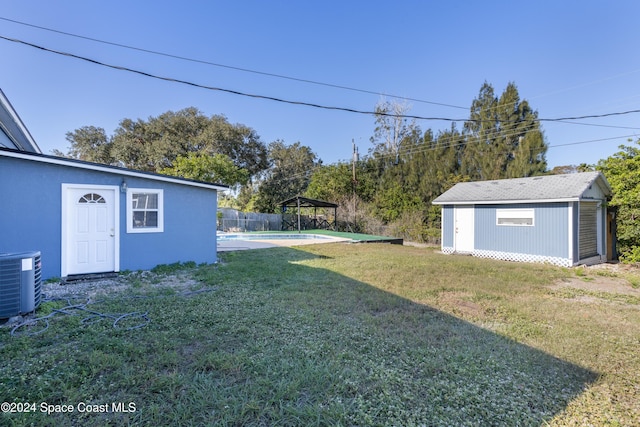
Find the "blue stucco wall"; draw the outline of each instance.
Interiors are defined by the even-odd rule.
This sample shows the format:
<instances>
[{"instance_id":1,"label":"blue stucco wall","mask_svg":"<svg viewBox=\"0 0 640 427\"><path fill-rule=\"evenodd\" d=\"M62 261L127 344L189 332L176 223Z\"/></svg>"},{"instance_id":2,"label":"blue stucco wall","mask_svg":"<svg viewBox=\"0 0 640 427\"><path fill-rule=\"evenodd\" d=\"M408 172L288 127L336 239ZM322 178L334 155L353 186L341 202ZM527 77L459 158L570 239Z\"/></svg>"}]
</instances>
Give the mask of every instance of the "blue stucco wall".
<instances>
[{"instance_id":1,"label":"blue stucco wall","mask_svg":"<svg viewBox=\"0 0 640 427\"><path fill-rule=\"evenodd\" d=\"M123 178L121 174L94 171L0 156L0 253L6 253L39 250L42 254L42 273L44 279L61 276L62 183L105 185L120 185ZM199 263L216 263L216 222L217 194L214 190L158 181L145 178L124 177L129 187L164 189L164 233L126 233L126 194L120 192L120 270L148 269L160 264L191 261Z\"/></svg>"},{"instance_id":2,"label":"blue stucco wall","mask_svg":"<svg viewBox=\"0 0 640 427\"><path fill-rule=\"evenodd\" d=\"M126 178L128 188L164 188L164 233L126 233L126 204L125 195L121 193L120 208L121 219L120 266L122 270L150 269L159 264L167 264L176 262L193 261L200 263L211 263L216 261L216 209L217 197L216 192L210 190L167 183L162 183L136 178Z\"/></svg>"},{"instance_id":3,"label":"blue stucco wall","mask_svg":"<svg viewBox=\"0 0 640 427\"><path fill-rule=\"evenodd\" d=\"M531 203L525 204L476 205L475 218L475 234L474 245L476 250L485 250L527 254L565 258L569 258L569 238L568 203ZM496 209L530 209L534 208L535 226L496 226Z\"/></svg>"}]
</instances>

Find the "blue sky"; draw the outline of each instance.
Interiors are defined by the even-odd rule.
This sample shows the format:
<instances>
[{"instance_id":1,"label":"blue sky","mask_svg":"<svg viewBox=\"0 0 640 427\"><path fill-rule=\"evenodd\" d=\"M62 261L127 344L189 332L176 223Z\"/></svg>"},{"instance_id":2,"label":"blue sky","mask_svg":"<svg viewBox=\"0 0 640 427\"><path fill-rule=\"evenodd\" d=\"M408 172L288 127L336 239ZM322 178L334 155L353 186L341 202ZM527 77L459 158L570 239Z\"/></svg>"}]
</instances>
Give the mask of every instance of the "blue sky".
<instances>
[{"instance_id":1,"label":"blue sky","mask_svg":"<svg viewBox=\"0 0 640 427\"><path fill-rule=\"evenodd\" d=\"M509 82L515 82L521 96L544 118L596 115L640 109L640 56L638 52L637 18L640 14L640 1L556 1L518 2L496 1L228 1L38 1L4 1L0 14L0 35L114 65L204 85L289 100L371 111L381 99L380 93L411 98L409 115L467 119L469 106L486 80L500 94ZM242 123L255 129L265 144L280 138L290 145L298 141L310 147L326 164L350 158L353 138L363 154L372 146L369 140L376 126L372 116L286 104L162 81L100 66L0 39L0 86L44 152L68 149L65 133L87 125L102 127L111 135L123 118L142 119L192 106L207 115L224 114L231 123ZM615 153L620 145L640 137L640 113L594 118L561 123L542 122L549 148L547 155L549 167L571 164L594 163ZM222 65L358 89L363 92L281 78L146 53L35 28L7 20L16 21L87 37ZM420 120L418 126L436 131L449 128L448 122Z\"/></svg>"}]
</instances>

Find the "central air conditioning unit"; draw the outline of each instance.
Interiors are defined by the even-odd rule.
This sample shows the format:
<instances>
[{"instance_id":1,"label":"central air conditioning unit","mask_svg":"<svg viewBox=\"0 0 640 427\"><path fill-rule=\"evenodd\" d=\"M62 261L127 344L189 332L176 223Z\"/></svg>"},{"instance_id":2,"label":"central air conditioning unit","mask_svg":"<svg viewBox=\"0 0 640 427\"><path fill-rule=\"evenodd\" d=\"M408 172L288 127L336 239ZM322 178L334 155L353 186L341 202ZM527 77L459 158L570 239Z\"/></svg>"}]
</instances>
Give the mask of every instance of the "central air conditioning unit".
<instances>
[{"instance_id":1,"label":"central air conditioning unit","mask_svg":"<svg viewBox=\"0 0 640 427\"><path fill-rule=\"evenodd\" d=\"M40 305L41 297L41 252L23 252L21 253L0 253L0 319L9 318L15 316L32 312Z\"/></svg>"}]
</instances>

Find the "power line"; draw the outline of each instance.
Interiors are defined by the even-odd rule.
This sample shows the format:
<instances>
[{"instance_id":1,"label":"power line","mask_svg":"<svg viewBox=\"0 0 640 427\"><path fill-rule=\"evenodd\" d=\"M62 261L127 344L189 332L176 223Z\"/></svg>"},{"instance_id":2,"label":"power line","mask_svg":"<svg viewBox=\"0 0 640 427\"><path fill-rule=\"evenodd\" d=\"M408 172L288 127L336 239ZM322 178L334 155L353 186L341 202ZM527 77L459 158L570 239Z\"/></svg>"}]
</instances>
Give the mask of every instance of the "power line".
<instances>
[{"instance_id":1,"label":"power line","mask_svg":"<svg viewBox=\"0 0 640 427\"><path fill-rule=\"evenodd\" d=\"M21 40L0 35L0 39L29 46L44 51L81 60L105 67L128 72L159 80L183 84L198 88L228 93L241 96L267 100L294 105L306 106L315 108L353 113L367 115L388 116L420 120L443 121L457 122L458 121L468 121L468 119L456 119L441 117L428 117L413 115L399 115L380 112L362 110L346 107L330 106L302 101L296 101L265 95L252 94L230 89L223 88L205 85L180 79L161 76L143 71L122 66L114 65L71 53L59 51Z\"/></svg>"},{"instance_id":2,"label":"power line","mask_svg":"<svg viewBox=\"0 0 640 427\"><path fill-rule=\"evenodd\" d=\"M599 127L612 128L619 129L640 130L640 127L626 126L609 125L590 123L572 122L561 120L555 120L556 123L560 123L586 126Z\"/></svg>"},{"instance_id":3,"label":"power line","mask_svg":"<svg viewBox=\"0 0 640 427\"><path fill-rule=\"evenodd\" d=\"M146 53L201 64L223 68L282 79L346 90L406 100L416 102L447 107L467 110L469 108L449 104L390 94L346 86L277 74L217 63L149 49L118 43L72 33L28 23L3 17L0 17L1 20L50 32L103 44ZM612 127L617 127L615 126L581 123L575 123L567 122L567 124L572 124L589 126ZM622 127L618 126L617 128L635 129L631 127ZM556 119L546 119L548 120L561 121Z\"/></svg>"},{"instance_id":4,"label":"power line","mask_svg":"<svg viewBox=\"0 0 640 427\"><path fill-rule=\"evenodd\" d=\"M108 45L146 53L201 64L270 77L294 81L304 83L363 93L389 97L399 99L403 99L414 102L466 110L469 108L448 104L420 99L400 96L391 94L329 83L277 74L217 63L153 50L112 42L53 29L23 22L3 17L0 17L1 20L63 35Z\"/></svg>"},{"instance_id":5,"label":"power line","mask_svg":"<svg viewBox=\"0 0 640 427\"><path fill-rule=\"evenodd\" d=\"M401 148L398 154L402 156L412 156L431 151L440 150L454 149L459 146L469 144L469 141L463 133L445 137L437 137L431 141L434 144L422 144ZM637 137L637 135L631 134L605 138L558 144L546 145L546 149L567 146L578 145L627 138ZM498 131L485 135L487 139L498 137L515 137L522 134L517 132L503 134ZM392 158L396 157L396 153L378 153L378 158ZM511 152L505 152L501 154L508 154ZM533 147L532 151L538 149Z\"/></svg>"},{"instance_id":6,"label":"power line","mask_svg":"<svg viewBox=\"0 0 640 427\"><path fill-rule=\"evenodd\" d=\"M400 118L430 121L469 122L482 122L484 120L443 117L429 117L416 115L402 114L396 114L381 112L362 110L352 108L335 106L330 106L303 101L296 101L265 95L252 94L230 89L223 88L205 85L180 79L161 76L143 71L121 66L106 63L82 56L70 53L55 50L21 40L0 35L0 39L29 46L44 51L77 59L94 64L117 70L130 72L136 74L155 79L187 85L207 90L218 91L241 96L267 100L294 105L304 106L328 110L347 112L366 115L396 117ZM593 118L599 118L640 113L640 109L620 112L616 112L594 115L588 115L572 117L550 118L537 118L533 120L539 121L558 122L572 120L577 120ZM492 122L495 120L488 120Z\"/></svg>"},{"instance_id":7,"label":"power line","mask_svg":"<svg viewBox=\"0 0 640 427\"><path fill-rule=\"evenodd\" d=\"M99 39L28 23L0 16L0 20L41 30L112 46L185 61L223 68L288 80L352 91L371 94L422 103L466 110L468 108L449 104L390 94L346 86L277 74L233 66L167 53ZM583 118L600 118L609 116L639 112L639 109L626 112L584 116L564 119L538 119L542 121L552 121L575 125L615 128L622 129L639 129L634 127L618 126L587 123L575 123L566 120L575 120ZM567 90L581 87L640 71L636 70L583 85L571 87ZM418 116L397 116L419 120L437 120L460 121L451 119L425 118ZM334 107L326 107L310 104L309 106L324 108L338 109ZM373 114L370 112L346 110L344 111L357 112L365 114ZM149 77L161 78L162 77L149 75ZM136 72L135 70L125 69L129 71ZM109 66L107 63L99 65ZM492 110L499 107L488 108ZM255 96L247 94L245 96ZM190 82L181 82L188 84ZM224 90L219 88L215 90ZM464 121L473 121L468 119Z\"/></svg>"},{"instance_id":8,"label":"power line","mask_svg":"<svg viewBox=\"0 0 640 427\"><path fill-rule=\"evenodd\" d=\"M600 118L638 113L640 113L640 109L634 109L636 110L631 110L620 112L616 112L600 114L588 115L571 117L557 118L539 118L536 120L540 121L557 122L572 120L579 120L595 118Z\"/></svg>"},{"instance_id":9,"label":"power line","mask_svg":"<svg viewBox=\"0 0 640 427\"><path fill-rule=\"evenodd\" d=\"M50 32L103 44L165 57L196 63L238 71L310 84L311 84L351 91L389 97L397 99L402 99L415 102L466 110L469 108L450 104L419 99L363 89L306 79L255 70L198 59L138 47L104 40L63 31L20 21L4 17L0 17L0 19L12 23ZM586 86L637 72L640 70L635 70L630 72L621 74L611 77L582 85L575 86L564 90L553 92L552 94ZM635 129L631 127L613 126L582 123L576 123L566 122L569 124L618 128L623 129ZM545 119L549 121L563 121L560 119ZM588 117L606 117L606 115L599 116L585 116ZM550 94L540 95L532 98L533 99ZM407 116L409 118L421 119L423 118ZM492 110L499 107L488 108Z\"/></svg>"}]
</instances>

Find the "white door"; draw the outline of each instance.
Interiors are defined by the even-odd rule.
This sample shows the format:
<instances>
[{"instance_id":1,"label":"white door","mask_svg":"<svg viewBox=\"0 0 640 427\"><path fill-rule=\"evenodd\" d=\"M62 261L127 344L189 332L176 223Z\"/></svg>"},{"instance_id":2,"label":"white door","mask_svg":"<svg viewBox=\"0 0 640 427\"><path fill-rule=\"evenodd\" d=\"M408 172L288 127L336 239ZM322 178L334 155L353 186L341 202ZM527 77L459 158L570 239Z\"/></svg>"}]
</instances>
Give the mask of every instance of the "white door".
<instances>
[{"instance_id":1,"label":"white door","mask_svg":"<svg viewBox=\"0 0 640 427\"><path fill-rule=\"evenodd\" d=\"M468 206L456 206L454 210L454 251L460 253L471 253L474 249L474 205Z\"/></svg>"},{"instance_id":2,"label":"white door","mask_svg":"<svg viewBox=\"0 0 640 427\"><path fill-rule=\"evenodd\" d=\"M81 274L112 272L117 271L119 266L117 253L119 231L116 217L118 210L118 187L108 186L94 186L63 184L62 247L62 276Z\"/></svg>"}]
</instances>

